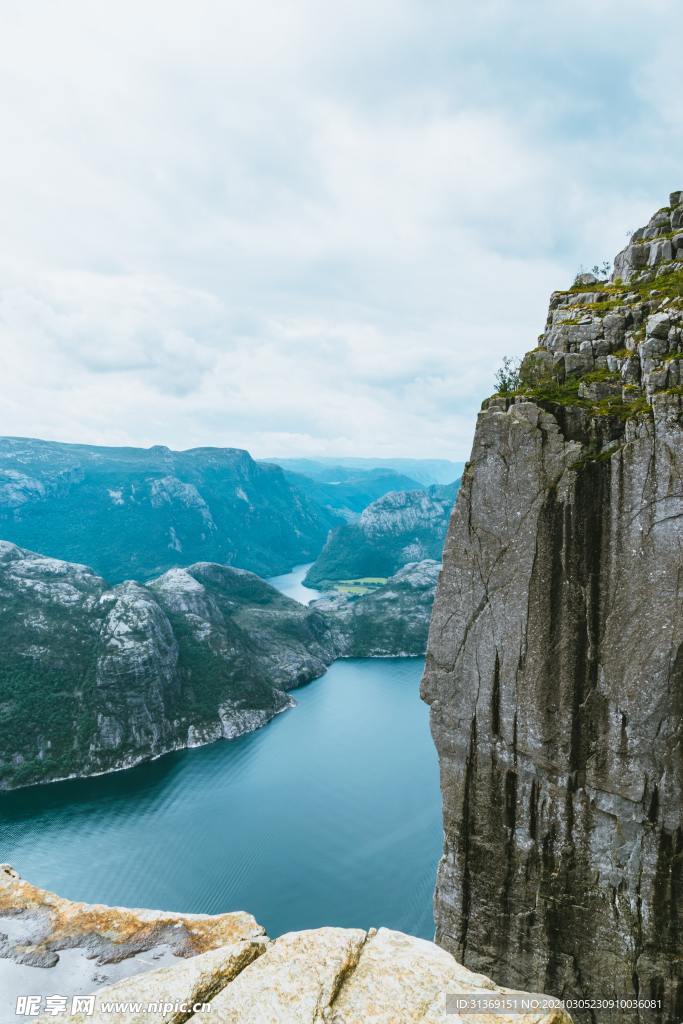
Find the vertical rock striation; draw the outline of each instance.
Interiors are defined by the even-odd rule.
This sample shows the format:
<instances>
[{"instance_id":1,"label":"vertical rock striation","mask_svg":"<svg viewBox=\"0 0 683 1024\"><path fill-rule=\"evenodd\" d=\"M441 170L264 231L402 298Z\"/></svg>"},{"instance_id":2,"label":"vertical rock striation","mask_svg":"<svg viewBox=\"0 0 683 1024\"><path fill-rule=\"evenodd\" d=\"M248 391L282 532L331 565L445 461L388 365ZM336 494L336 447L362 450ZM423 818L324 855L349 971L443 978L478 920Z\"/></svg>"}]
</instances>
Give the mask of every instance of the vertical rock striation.
<instances>
[{"instance_id":1,"label":"vertical rock striation","mask_svg":"<svg viewBox=\"0 0 683 1024\"><path fill-rule=\"evenodd\" d=\"M441 765L445 842L435 893L436 940L465 964L513 984L561 995L660 999L664 1009L615 1012L609 1020L674 1022L683 1019L683 393L683 270L682 193L677 193L617 258L610 283L583 274L569 291L553 293L546 332L523 363L520 388L484 403L447 539L432 623L423 689ZM602 1021L601 1012L588 1010L575 1019Z\"/></svg>"}]
</instances>

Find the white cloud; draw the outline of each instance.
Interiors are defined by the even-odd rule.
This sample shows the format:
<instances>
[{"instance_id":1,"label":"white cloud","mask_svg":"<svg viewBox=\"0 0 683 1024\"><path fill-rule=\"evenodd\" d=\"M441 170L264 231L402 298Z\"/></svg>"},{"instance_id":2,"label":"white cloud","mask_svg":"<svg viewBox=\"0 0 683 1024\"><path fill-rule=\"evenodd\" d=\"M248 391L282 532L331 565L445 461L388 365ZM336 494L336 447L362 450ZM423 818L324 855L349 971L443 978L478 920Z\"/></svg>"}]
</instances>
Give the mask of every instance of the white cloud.
<instances>
[{"instance_id":1,"label":"white cloud","mask_svg":"<svg viewBox=\"0 0 683 1024\"><path fill-rule=\"evenodd\" d=\"M321 5L308 0L259 0L249 5L200 0L191 6L140 0L103 7L82 1L8 3L0 43L0 242L0 369L3 377L2 432L89 442L241 445L260 455L307 453L467 456L476 410L503 354L522 354L542 329L549 290L568 281L576 268L613 255L633 229L681 185L674 47L683 17L673 0L566 4L400 0Z\"/></svg>"}]
</instances>

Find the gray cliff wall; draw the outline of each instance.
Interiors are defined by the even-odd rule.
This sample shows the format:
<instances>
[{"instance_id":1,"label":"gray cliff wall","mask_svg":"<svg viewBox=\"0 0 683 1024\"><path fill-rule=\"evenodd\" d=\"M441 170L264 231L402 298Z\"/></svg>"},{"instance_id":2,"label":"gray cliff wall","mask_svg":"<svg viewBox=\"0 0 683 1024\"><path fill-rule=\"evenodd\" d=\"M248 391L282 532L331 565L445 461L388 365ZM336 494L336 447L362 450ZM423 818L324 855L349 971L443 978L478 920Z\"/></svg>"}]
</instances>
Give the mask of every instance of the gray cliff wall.
<instances>
[{"instance_id":1,"label":"gray cliff wall","mask_svg":"<svg viewBox=\"0 0 683 1024\"><path fill-rule=\"evenodd\" d=\"M652 266L632 271L629 284L590 282L588 296L575 288L553 296L547 331L538 350L525 360L521 388L485 403L449 530L431 628L423 694L431 706L432 731L440 758L445 840L435 894L436 940L471 968L496 974L505 983L572 996L662 998L664 1010L616 1013L609 1020L678 1021L683 1018L683 722L683 396L678 383L683 317L683 263L655 258ZM574 1013L576 1020L606 1020L599 1012Z\"/></svg>"}]
</instances>

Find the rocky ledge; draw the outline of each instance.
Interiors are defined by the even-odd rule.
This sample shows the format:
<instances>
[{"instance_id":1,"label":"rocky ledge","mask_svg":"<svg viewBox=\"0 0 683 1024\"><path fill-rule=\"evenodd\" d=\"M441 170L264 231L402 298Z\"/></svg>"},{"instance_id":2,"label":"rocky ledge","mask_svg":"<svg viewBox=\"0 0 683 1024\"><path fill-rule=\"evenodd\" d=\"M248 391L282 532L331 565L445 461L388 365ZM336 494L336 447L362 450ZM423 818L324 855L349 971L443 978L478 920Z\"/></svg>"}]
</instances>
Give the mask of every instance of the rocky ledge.
<instances>
[{"instance_id":1,"label":"rocky ledge","mask_svg":"<svg viewBox=\"0 0 683 1024\"><path fill-rule=\"evenodd\" d=\"M447 995L481 992L511 992L470 971L433 943L385 928L365 930L328 927L286 934L271 942L248 913L232 913L215 916L175 914L73 903L30 885L7 865L0 867L0 932L5 932L0 952L3 1020L11 1020L17 994L58 992L71 1003L73 995L94 994L94 1010L43 1015L40 1022L61 1021L73 1024L180 1024L207 1019L215 1024L452 1024L557 1024L570 1024L570 1017L562 1010L493 1017L483 1014L464 1018L445 1011ZM60 961L75 952L93 965L89 977L74 971L58 973ZM104 1008L110 1003L162 1003L157 1011ZM30 962L31 978L21 973ZM149 970L155 959L165 965Z\"/></svg>"}]
</instances>

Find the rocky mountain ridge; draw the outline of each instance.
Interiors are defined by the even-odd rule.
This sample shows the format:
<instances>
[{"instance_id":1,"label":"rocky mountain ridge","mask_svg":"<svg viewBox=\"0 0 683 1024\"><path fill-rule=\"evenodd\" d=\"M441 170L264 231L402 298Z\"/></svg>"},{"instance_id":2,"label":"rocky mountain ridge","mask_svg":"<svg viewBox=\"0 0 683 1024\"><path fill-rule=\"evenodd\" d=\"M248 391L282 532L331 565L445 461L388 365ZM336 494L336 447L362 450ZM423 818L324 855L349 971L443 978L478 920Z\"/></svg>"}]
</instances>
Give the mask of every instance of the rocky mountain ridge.
<instances>
[{"instance_id":1,"label":"rocky mountain ridge","mask_svg":"<svg viewBox=\"0 0 683 1024\"><path fill-rule=\"evenodd\" d=\"M643 1008L637 1019L660 1024L683 1019L683 985L680 956L683 929L683 590L680 583L683 560L683 278L682 193L677 192L617 257L611 282L584 275L569 289L553 293L545 332L522 363L520 387L484 402L445 546L444 566L434 608L423 687L441 766L445 842L435 895L437 941L473 968L493 973L509 984L545 989L559 995L660 999L661 1011ZM631 1010L616 1010L610 1020L633 1020ZM576 1019L594 1022L602 1017L588 1009Z\"/></svg>"},{"instance_id":2,"label":"rocky mountain ridge","mask_svg":"<svg viewBox=\"0 0 683 1024\"><path fill-rule=\"evenodd\" d=\"M172 569L146 586L130 581L111 587L86 567L27 552L7 542L0 542L0 645L4 654L0 666L0 786L7 787L121 768L175 749L236 736L259 726L293 703L286 691L321 675L335 656L330 628L323 616L287 599L250 572L203 562L185 569Z\"/></svg>"},{"instance_id":3,"label":"rocky mountain ridge","mask_svg":"<svg viewBox=\"0 0 683 1024\"><path fill-rule=\"evenodd\" d=\"M309 562L321 551L330 529L356 518L369 503L391 491L416 489L422 485L401 471L379 467L351 468L311 464L311 476L252 458L247 451L227 448L199 448L177 452L159 445L146 449L56 443L27 438L0 437L0 535L16 544L59 558L92 565L98 573L113 582L129 579L147 580L170 568L186 566L198 561L216 561L270 576L288 571L296 564Z\"/></svg>"}]
</instances>

